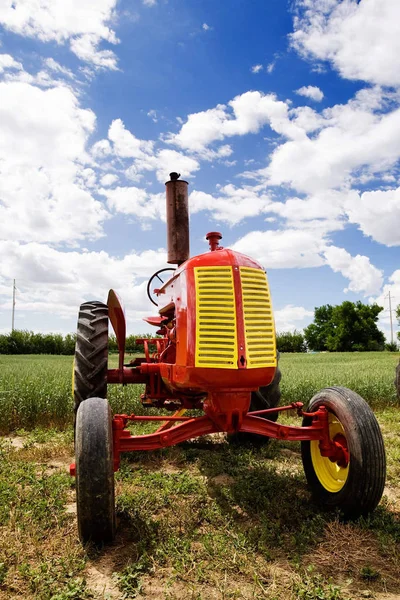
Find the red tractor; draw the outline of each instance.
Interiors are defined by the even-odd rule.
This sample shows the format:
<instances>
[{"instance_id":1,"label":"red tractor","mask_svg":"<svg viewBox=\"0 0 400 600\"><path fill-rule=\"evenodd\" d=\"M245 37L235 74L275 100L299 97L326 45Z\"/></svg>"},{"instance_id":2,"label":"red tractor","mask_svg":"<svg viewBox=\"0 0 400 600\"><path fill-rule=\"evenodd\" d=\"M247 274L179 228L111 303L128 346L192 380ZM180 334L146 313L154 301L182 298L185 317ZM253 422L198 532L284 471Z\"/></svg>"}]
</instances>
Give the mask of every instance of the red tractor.
<instances>
[{"instance_id":1,"label":"red tractor","mask_svg":"<svg viewBox=\"0 0 400 600\"><path fill-rule=\"evenodd\" d=\"M149 281L148 292L151 301L158 306L158 314L144 320L157 327L158 338L142 340L145 356L124 364L126 331L125 316L117 295L111 289L107 303L87 302L80 307L74 367L75 429L76 464L71 465L71 474L76 476L78 528L82 542L108 543L115 536L114 473L119 468L121 452L153 450L177 444L195 437L225 431L229 440L261 442L272 438L300 441L305 474L314 495L324 506L339 510L347 517L354 517L374 511L382 496L385 480L385 450L379 426L371 409L359 395L343 387L325 388L313 397L306 412L300 402L278 407L280 395L274 320L266 273L262 266L250 257L220 246L221 233L207 233L210 251L189 259L188 184L173 172L166 184L168 237L168 263L178 267L156 272ZM163 415L112 414L107 399L108 384L144 384L145 390L141 397L143 406L164 409ZM119 366L115 369L108 368L108 324L110 320L118 342ZM153 434L131 435L126 425L136 421L155 421L159 426ZM294 410L303 418L301 427L277 424L278 412ZM184 414L188 410L202 410L202 416L188 416ZM156 352L150 352L151 345L156 347Z\"/></svg>"}]
</instances>

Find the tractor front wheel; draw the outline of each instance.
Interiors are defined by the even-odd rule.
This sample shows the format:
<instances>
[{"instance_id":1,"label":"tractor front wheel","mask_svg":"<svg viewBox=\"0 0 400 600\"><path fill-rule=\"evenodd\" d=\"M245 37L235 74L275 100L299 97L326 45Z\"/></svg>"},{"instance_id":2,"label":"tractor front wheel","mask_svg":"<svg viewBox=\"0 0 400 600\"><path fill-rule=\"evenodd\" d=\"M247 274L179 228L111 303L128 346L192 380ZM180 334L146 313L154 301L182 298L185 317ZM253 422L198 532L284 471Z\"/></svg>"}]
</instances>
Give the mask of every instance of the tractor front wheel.
<instances>
[{"instance_id":1,"label":"tractor front wheel","mask_svg":"<svg viewBox=\"0 0 400 600\"><path fill-rule=\"evenodd\" d=\"M108 348L108 306L98 301L84 302L80 307L79 312L73 372L73 389L75 413L82 401L92 397L106 398L107 392Z\"/></svg>"},{"instance_id":2,"label":"tractor front wheel","mask_svg":"<svg viewBox=\"0 0 400 600\"><path fill-rule=\"evenodd\" d=\"M116 524L115 515L112 420L110 406L105 398L90 398L80 405L77 413L75 445L76 471L77 514L79 537L82 543L92 542L96 544L111 542L115 535Z\"/></svg>"},{"instance_id":3,"label":"tractor front wheel","mask_svg":"<svg viewBox=\"0 0 400 600\"><path fill-rule=\"evenodd\" d=\"M281 395L280 388L281 372L279 368L277 368L273 379L269 385L260 387L258 391L252 392L249 412L277 407L279 404ZM269 442L269 437L258 434L243 432L238 432L228 435L228 442L238 445L244 445L249 444L257 446L263 445ZM260 417L276 422L278 418L278 412L265 415L260 415Z\"/></svg>"},{"instance_id":4,"label":"tractor front wheel","mask_svg":"<svg viewBox=\"0 0 400 600\"><path fill-rule=\"evenodd\" d=\"M379 425L371 409L365 400L353 391L343 387L334 387L324 389L315 395L310 402L307 412L314 412L323 405L328 411L330 439L344 449L343 456L347 457L335 462L321 455L319 441L301 441L302 460L306 477L314 498L326 508L339 509L345 518L353 518L370 513L376 508L383 494L386 474L386 464L384 444ZM313 417L304 417L302 426L310 426Z\"/></svg>"}]
</instances>

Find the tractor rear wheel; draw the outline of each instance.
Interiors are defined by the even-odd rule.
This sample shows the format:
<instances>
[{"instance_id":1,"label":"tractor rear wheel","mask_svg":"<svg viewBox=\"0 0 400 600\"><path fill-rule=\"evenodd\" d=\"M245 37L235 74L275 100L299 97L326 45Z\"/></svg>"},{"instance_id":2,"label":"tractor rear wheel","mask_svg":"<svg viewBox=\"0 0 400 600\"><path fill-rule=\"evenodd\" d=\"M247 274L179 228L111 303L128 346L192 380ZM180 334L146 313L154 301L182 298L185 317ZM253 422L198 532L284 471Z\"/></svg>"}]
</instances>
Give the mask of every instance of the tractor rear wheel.
<instances>
[{"instance_id":1,"label":"tractor rear wheel","mask_svg":"<svg viewBox=\"0 0 400 600\"><path fill-rule=\"evenodd\" d=\"M80 307L77 328L77 334L73 372L73 389L75 413L82 401L92 397L106 398L107 394L108 345L108 306L98 301L84 302Z\"/></svg>"},{"instance_id":2,"label":"tractor rear wheel","mask_svg":"<svg viewBox=\"0 0 400 600\"><path fill-rule=\"evenodd\" d=\"M83 543L92 542L96 544L111 542L115 535L116 524L115 513L112 420L110 407L106 399L100 398L90 398L80 405L77 413L75 445L76 467L77 514L79 537Z\"/></svg>"},{"instance_id":3,"label":"tractor rear wheel","mask_svg":"<svg viewBox=\"0 0 400 600\"><path fill-rule=\"evenodd\" d=\"M258 391L252 392L249 412L277 407L279 404L281 396L280 388L281 372L279 368L277 367L274 378L269 385L260 387ZM239 445L243 445L250 444L260 446L269 442L269 437L257 434L237 432L227 436L228 442ZM263 416L261 414L260 417L276 422L278 418L278 412Z\"/></svg>"},{"instance_id":4,"label":"tractor rear wheel","mask_svg":"<svg viewBox=\"0 0 400 600\"><path fill-rule=\"evenodd\" d=\"M329 430L331 439L344 448L349 459L341 462L334 462L320 454L319 441L301 441L302 460L306 477L314 498L326 508L339 509L345 518L355 518L372 512L378 504L383 494L386 474L386 462L384 444L379 425L371 409L365 400L353 391L343 387L324 388L312 398L307 412L314 412L323 405L329 412ZM313 417L304 417L302 426L310 426Z\"/></svg>"}]
</instances>

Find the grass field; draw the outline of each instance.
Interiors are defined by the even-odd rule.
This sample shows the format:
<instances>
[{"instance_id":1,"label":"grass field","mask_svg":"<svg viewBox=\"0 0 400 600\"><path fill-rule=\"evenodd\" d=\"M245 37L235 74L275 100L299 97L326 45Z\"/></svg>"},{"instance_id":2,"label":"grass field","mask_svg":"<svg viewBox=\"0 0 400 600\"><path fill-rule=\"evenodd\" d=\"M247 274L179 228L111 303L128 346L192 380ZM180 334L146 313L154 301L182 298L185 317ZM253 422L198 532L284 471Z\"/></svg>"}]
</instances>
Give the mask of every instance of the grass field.
<instances>
[{"instance_id":1,"label":"grass field","mask_svg":"<svg viewBox=\"0 0 400 600\"><path fill-rule=\"evenodd\" d=\"M343 523L336 514L323 513L311 500L302 469L299 445L273 441L261 450L228 446L222 435L151 453L138 453L126 456L116 477L118 528L116 543L100 551L80 546L76 531L74 482L67 473L68 464L73 460L73 435L71 427L70 357L0 357L0 399L2 436L0 443L0 599L77 600L83 599L142 598L177 600L240 599L329 600L373 598L380 600L398 600L400 596L400 410L397 406L392 382L398 355L382 353L363 354L284 355L281 359L283 401L308 400L319 388L336 383L351 387L366 397L375 410L385 438L388 463L388 478L383 501L371 517L352 523ZM112 386L110 398L115 410L138 410L138 391L131 387Z\"/></svg>"},{"instance_id":2,"label":"grass field","mask_svg":"<svg viewBox=\"0 0 400 600\"><path fill-rule=\"evenodd\" d=\"M72 356L52 356L32 355L10 356L0 355L0 405L1 409L0 434L23 428L31 429L38 426L55 426L61 429L72 422L71 378ZM396 396L393 384L395 366L399 359L399 353L355 353L287 354L281 356L280 365L283 374L281 387L283 402L301 401L307 403L316 392L329 385L342 385L354 390L362 396L375 408L382 408L396 405ZM109 398L114 412L136 412L141 409L139 398L141 386L109 386ZM117 366L117 356L111 356L111 362Z\"/></svg>"}]
</instances>

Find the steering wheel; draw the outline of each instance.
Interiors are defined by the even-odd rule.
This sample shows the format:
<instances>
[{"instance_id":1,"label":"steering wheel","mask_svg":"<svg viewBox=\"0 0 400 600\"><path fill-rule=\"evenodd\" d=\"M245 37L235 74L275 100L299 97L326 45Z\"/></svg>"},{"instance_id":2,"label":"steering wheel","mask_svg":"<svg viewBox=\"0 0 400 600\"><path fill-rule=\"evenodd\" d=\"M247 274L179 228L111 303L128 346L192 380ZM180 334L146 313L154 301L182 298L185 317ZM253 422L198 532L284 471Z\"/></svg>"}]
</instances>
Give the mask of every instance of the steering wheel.
<instances>
[{"instance_id":1,"label":"steering wheel","mask_svg":"<svg viewBox=\"0 0 400 600\"><path fill-rule=\"evenodd\" d=\"M175 272L176 268L165 268L159 270L152 275L148 283L147 288L147 293L148 297L153 304L157 306L158 306L158 304L153 298L153 297L157 297L152 290L151 286L153 282L155 279L159 280L160 284L158 287L161 287L164 283L166 281L170 278L170 276L162 278L160 275L161 273L170 272Z\"/></svg>"}]
</instances>

